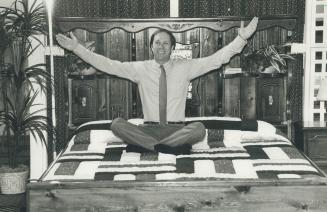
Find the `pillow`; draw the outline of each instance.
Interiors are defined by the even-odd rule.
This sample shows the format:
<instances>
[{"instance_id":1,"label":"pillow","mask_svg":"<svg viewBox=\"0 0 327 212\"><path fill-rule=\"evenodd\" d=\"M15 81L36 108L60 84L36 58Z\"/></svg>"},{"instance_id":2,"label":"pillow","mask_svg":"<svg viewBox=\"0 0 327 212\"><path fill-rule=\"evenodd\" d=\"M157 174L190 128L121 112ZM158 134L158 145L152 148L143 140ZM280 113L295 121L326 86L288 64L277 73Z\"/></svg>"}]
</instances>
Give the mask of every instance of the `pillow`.
<instances>
[{"instance_id":1,"label":"pillow","mask_svg":"<svg viewBox=\"0 0 327 212\"><path fill-rule=\"evenodd\" d=\"M189 118L186 118L186 124L189 124L195 122L202 122L206 128L207 129L217 129L232 130L253 131L257 131L258 129L258 124L256 120L248 119L242 119L235 117L193 117Z\"/></svg>"},{"instance_id":2,"label":"pillow","mask_svg":"<svg viewBox=\"0 0 327 212\"><path fill-rule=\"evenodd\" d=\"M265 134L276 134L276 127L271 124L267 122L258 120L257 123L258 121L258 132Z\"/></svg>"},{"instance_id":3,"label":"pillow","mask_svg":"<svg viewBox=\"0 0 327 212\"><path fill-rule=\"evenodd\" d=\"M75 134L82 131L89 130L110 130L111 128L111 126L112 120L100 120L96 121L93 121L87 122L81 125L75 130Z\"/></svg>"},{"instance_id":4,"label":"pillow","mask_svg":"<svg viewBox=\"0 0 327 212\"><path fill-rule=\"evenodd\" d=\"M240 121L241 119L237 117L224 117L214 116L210 116L206 117L205 116L201 117L186 117L185 120L186 122L191 121L195 121L210 120L219 120L234 121Z\"/></svg>"},{"instance_id":5,"label":"pillow","mask_svg":"<svg viewBox=\"0 0 327 212\"><path fill-rule=\"evenodd\" d=\"M141 118L135 118L131 119L128 119L128 123L129 122L135 125L143 124L143 119Z\"/></svg>"},{"instance_id":6,"label":"pillow","mask_svg":"<svg viewBox=\"0 0 327 212\"><path fill-rule=\"evenodd\" d=\"M75 144L84 144L103 143L122 142L121 138L116 137L110 129L112 120L101 120L99 121L93 121L85 123L81 125L75 130L73 139Z\"/></svg>"}]
</instances>

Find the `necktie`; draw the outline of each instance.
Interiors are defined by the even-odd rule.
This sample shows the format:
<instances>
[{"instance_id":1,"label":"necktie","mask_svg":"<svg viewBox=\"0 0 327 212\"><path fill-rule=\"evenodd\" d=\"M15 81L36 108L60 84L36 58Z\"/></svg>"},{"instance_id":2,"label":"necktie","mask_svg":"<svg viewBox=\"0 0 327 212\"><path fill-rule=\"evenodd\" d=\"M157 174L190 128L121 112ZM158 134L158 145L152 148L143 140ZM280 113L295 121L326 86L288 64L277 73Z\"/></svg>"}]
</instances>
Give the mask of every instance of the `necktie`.
<instances>
[{"instance_id":1,"label":"necktie","mask_svg":"<svg viewBox=\"0 0 327 212\"><path fill-rule=\"evenodd\" d=\"M160 124L166 124L167 120L167 88L166 73L163 65L160 65L161 71L160 77L159 80L159 118Z\"/></svg>"}]
</instances>

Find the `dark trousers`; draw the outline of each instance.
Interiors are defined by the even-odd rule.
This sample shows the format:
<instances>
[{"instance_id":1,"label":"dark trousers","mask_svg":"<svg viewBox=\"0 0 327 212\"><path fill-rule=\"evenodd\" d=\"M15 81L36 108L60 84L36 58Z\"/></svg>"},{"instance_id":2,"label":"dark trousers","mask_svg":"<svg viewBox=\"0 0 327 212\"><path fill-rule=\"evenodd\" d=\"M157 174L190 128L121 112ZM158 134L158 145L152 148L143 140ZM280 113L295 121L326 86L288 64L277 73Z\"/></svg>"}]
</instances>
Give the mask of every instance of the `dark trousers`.
<instances>
[{"instance_id":1,"label":"dark trousers","mask_svg":"<svg viewBox=\"0 0 327 212\"><path fill-rule=\"evenodd\" d=\"M188 144L192 145L200 141L204 138L205 134L205 128L203 124L199 122L195 122L184 126L184 124L169 124L165 125L155 124L142 124L137 126L121 118L116 118L111 125L111 129L115 135L122 139L125 143L140 146L149 150L153 151L156 144L164 144L172 147L176 147L184 144Z\"/></svg>"}]
</instances>

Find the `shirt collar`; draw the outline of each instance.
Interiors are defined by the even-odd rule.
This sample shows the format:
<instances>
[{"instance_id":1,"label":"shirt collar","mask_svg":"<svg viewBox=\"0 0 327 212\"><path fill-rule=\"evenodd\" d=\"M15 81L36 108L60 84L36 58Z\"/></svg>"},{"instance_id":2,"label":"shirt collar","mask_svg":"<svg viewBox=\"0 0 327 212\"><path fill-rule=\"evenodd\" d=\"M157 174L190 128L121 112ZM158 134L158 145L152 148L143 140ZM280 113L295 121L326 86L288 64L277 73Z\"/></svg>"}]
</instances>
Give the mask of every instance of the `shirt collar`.
<instances>
[{"instance_id":1,"label":"shirt collar","mask_svg":"<svg viewBox=\"0 0 327 212\"><path fill-rule=\"evenodd\" d=\"M172 59L171 59L162 65L164 66L164 67L166 71L170 69L171 69L172 63ZM160 64L158 64L153 58L152 62L153 60L153 66L156 68L160 68Z\"/></svg>"}]
</instances>

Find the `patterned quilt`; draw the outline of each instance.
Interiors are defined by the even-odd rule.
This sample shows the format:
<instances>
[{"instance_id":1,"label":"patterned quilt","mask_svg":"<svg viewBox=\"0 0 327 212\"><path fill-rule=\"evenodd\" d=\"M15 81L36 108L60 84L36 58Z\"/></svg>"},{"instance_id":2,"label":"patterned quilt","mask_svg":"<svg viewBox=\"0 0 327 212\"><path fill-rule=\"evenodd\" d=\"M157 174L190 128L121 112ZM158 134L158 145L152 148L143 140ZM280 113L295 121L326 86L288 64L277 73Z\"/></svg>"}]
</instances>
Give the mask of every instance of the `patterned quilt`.
<instances>
[{"instance_id":1,"label":"patterned quilt","mask_svg":"<svg viewBox=\"0 0 327 212\"><path fill-rule=\"evenodd\" d=\"M65 149L55 161L43 177L42 181L70 180L74 181L83 180L141 181L199 179L258 179L303 178L314 175L323 176L293 145L288 139L276 130L274 126L266 122L243 120L236 118L214 117L187 118L187 122L200 121L204 123L207 129L205 138L200 142L193 145L190 155L177 155L154 152L146 152L142 153L125 151L126 145L123 141L115 136L110 130L111 121L99 121L86 123L78 128ZM128 120L135 124L143 123L141 119Z\"/></svg>"}]
</instances>

